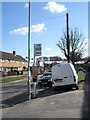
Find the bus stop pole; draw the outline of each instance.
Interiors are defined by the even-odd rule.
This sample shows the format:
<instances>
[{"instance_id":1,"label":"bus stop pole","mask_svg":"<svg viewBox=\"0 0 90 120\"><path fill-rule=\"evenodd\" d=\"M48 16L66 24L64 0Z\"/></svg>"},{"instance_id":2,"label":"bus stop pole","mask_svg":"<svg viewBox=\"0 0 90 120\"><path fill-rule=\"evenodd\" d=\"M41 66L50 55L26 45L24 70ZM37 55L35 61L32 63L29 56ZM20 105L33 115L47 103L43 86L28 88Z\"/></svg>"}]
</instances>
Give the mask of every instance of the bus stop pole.
<instances>
[{"instance_id":1,"label":"bus stop pole","mask_svg":"<svg viewBox=\"0 0 90 120\"><path fill-rule=\"evenodd\" d=\"M36 82L34 82L34 98L36 98Z\"/></svg>"}]
</instances>

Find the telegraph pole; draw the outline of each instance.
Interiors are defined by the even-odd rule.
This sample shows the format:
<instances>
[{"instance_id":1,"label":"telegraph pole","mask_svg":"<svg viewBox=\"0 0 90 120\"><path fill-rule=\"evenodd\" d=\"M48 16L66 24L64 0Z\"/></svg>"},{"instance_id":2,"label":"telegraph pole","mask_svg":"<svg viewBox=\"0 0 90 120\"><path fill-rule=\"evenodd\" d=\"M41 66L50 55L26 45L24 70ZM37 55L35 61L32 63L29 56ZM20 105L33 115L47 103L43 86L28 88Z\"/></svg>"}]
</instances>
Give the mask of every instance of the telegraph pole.
<instances>
[{"instance_id":1,"label":"telegraph pole","mask_svg":"<svg viewBox=\"0 0 90 120\"><path fill-rule=\"evenodd\" d=\"M28 76L27 89L28 100L31 99L31 87L30 74L30 21L31 9L30 11L31 5L31 0L29 0L29 26L28 39Z\"/></svg>"},{"instance_id":2,"label":"telegraph pole","mask_svg":"<svg viewBox=\"0 0 90 120\"><path fill-rule=\"evenodd\" d=\"M68 23L69 16L68 18L69 14L67 12L66 14L66 18L67 30L67 49L68 61L69 62L70 58L69 60L70 55L69 57L70 51L70 47L69 34L69 21Z\"/></svg>"}]
</instances>

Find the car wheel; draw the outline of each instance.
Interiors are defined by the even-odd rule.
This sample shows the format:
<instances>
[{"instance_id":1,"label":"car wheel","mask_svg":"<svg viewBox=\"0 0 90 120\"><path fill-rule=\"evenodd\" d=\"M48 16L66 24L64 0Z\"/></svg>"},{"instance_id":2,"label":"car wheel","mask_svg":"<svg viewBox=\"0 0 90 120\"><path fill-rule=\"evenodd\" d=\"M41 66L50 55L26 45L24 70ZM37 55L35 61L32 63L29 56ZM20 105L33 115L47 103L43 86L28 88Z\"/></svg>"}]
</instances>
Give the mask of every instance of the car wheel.
<instances>
[{"instance_id":1,"label":"car wheel","mask_svg":"<svg viewBox=\"0 0 90 120\"><path fill-rule=\"evenodd\" d=\"M42 84L39 84L39 87L42 87Z\"/></svg>"},{"instance_id":2,"label":"car wheel","mask_svg":"<svg viewBox=\"0 0 90 120\"><path fill-rule=\"evenodd\" d=\"M76 90L79 90L79 86L77 84L76 86Z\"/></svg>"},{"instance_id":3,"label":"car wheel","mask_svg":"<svg viewBox=\"0 0 90 120\"><path fill-rule=\"evenodd\" d=\"M50 83L50 87L52 87L52 83Z\"/></svg>"},{"instance_id":4,"label":"car wheel","mask_svg":"<svg viewBox=\"0 0 90 120\"><path fill-rule=\"evenodd\" d=\"M5 77L4 73L3 76L4 77Z\"/></svg>"}]
</instances>

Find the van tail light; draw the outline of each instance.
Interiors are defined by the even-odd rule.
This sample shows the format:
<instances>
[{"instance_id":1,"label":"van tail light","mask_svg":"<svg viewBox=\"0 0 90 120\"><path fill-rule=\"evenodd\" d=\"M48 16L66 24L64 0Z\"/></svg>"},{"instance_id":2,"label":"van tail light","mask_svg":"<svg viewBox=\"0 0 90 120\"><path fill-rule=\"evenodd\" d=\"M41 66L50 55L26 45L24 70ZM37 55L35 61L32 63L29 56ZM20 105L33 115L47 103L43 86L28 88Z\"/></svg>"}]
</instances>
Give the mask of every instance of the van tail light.
<instances>
[{"instance_id":1,"label":"van tail light","mask_svg":"<svg viewBox=\"0 0 90 120\"><path fill-rule=\"evenodd\" d=\"M74 81L76 81L76 77L74 75Z\"/></svg>"}]
</instances>

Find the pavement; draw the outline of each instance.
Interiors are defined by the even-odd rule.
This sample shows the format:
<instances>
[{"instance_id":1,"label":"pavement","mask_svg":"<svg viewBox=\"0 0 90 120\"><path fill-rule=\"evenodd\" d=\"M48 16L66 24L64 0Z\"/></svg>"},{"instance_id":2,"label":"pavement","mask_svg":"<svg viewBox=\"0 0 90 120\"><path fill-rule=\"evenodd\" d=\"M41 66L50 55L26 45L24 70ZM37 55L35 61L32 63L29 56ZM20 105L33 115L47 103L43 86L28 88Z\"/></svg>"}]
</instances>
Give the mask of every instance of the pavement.
<instances>
[{"instance_id":1,"label":"pavement","mask_svg":"<svg viewBox=\"0 0 90 120\"><path fill-rule=\"evenodd\" d=\"M85 91L81 90L82 91L76 90L74 91L70 91L62 93L57 93L52 95L51 93L51 95L41 96L39 99L38 97L35 99L28 100L24 100L17 104L13 104L12 106L7 106L2 109L2 117L5 118L84 118L88 117L88 106L87 97L85 95ZM23 98L22 96L21 98Z\"/></svg>"}]
</instances>

